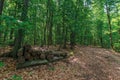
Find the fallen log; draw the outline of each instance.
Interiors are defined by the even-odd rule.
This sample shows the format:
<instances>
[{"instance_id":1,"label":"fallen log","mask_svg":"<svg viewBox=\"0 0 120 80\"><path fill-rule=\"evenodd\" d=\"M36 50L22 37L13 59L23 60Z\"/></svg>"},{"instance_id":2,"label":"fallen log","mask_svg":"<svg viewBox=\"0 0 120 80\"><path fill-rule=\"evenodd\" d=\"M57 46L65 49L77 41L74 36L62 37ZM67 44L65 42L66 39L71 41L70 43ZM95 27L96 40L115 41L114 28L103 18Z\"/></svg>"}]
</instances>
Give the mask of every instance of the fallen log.
<instances>
[{"instance_id":1,"label":"fallen log","mask_svg":"<svg viewBox=\"0 0 120 80\"><path fill-rule=\"evenodd\" d=\"M54 55L52 54L47 54L46 57L47 60L50 61L54 58Z\"/></svg>"},{"instance_id":2,"label":"fallen log","mask_svg":"<svg viewBox=\"0 0 120 80\"><path fill-rule=\"evenodd\" d=\"M23 57L18 57L18 58L17 62L20 63L24 63L25 62L25 58L22 56Z\"/></svg>"},{"instance_id":3,"label":"fallen log","mask_svg":"<svg viewBox=\"0 0 120 80\"><path fill-rule=\"evenodd\" d=\"M67 57L67 53L59 51L52 51L51 55L52 53L53 55L58 57L62 56L63 57Z\"/></svg>"},{"instance_id":4,"label":"fallen log","mask_svg":"<svg viewBox=\"0 0 120 80\"><path fill-rule=\"evenodd\" d=\"M5 57L12 57L12 55L9 55L13 52L7 52L5 53L1 55L0 54L0 58Z\"/></svg>"},{"instance_id":5,"label":"fallen log","mask_svg":"<svg viewBox=\"0 0 120 80\"><path fill-rule=\"evenodd\" d=\"M24 68L29 67L40 65L47 64L49 62L46 60L34 60L32 61L26 61L25 63L21 63L17 64L16 69L20 69Z\"/></svg>"},{"instance_id":6,"label":"fallen log","mask_svg":"<svg viewBox=\"0 0 120 80\"><path fill-rule=\"evenodd\" d=\"M33 57L28 53L26 53L24 54L25 60L30 61L28 60L33 60Z\"/></svg>"},{"instance_id":7,"label":"fallen log","mask_svg":"<svg viewBox=\"0 0 120 80\"><path fill-rule=\"evenodd\" d=\"M46 58L46 55L44 54L42 54L38 57L43 60Z\"/></svg>"},{"instance_id":8,"label":"fallen log","mask_svg":"<svg viewBox=\"0 0 120 80\"><path fill-rule=\"evenodd\" d=\"M43 65L54 62L64 59L64 57L54 57L53 59L49 61L47 60L39 60L27 61L23 63L19 63L16 65L16 69L20 69L28 67L36 66L39 65Z\"/></svg>"}]
</instances>

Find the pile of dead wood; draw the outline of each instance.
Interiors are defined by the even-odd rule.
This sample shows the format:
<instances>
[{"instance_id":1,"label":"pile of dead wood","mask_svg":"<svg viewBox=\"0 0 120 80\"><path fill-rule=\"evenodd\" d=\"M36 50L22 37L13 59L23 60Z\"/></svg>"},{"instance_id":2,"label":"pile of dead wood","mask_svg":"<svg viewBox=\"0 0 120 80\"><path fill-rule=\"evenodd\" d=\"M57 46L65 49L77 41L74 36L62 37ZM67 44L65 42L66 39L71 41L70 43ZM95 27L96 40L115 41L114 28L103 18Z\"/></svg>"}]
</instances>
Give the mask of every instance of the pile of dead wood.
<instances>
[{"instance_id":1,"label":"pile of dead wood","mask_svg":"<svg viewBox=\"0 0 120 80\"><path fill-rule=\"evenodd\" d=\"M32 66L40 64L45 64L56 61L67 58L67 53L62 51L58 51L52 50L54 51L46 49L38 47L31 47L30 45L26 45L23 47L24 48L20 50L17 55L18 57L18 61L17 59L18 62L17 67L18 69L21 68Z\"/></svg>"}]
</instances>

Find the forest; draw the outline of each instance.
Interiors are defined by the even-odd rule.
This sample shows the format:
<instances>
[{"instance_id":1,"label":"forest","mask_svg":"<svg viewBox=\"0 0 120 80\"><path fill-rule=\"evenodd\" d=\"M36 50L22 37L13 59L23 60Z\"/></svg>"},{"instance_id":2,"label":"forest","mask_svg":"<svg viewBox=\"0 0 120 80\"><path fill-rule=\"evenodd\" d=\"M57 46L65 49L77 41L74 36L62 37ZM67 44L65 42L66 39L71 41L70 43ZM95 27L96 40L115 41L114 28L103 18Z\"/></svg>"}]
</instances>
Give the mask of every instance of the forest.
<instances>
[{"instance_id":1,"label":"forest","mask_svg":"<svg viewBox=\"0 0 120 80\"><path fill-rule=\"evenodd\" d=\"M0 0L0 80L120 80L120 0Z\"/></svg>"}]
</instances>

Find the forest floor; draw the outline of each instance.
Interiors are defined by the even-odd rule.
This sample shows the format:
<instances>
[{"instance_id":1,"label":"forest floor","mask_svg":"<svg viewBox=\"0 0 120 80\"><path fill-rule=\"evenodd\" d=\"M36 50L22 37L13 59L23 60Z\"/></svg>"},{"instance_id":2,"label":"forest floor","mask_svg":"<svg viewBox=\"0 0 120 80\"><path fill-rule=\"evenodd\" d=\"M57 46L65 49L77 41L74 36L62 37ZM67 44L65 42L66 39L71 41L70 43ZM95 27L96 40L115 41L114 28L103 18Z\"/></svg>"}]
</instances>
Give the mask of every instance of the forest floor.
<instances>
[{"instance_id":1,"label":"forest floor","mask_svg":"<svg viewBox=\"0 0 120 80\"><path fill-rule=\"evenodd\" d=\"M33 67L21 69L20 70L16 70L16 61L12 59L4 58L0 58L0 61L5 63L3 67L0 67L0 80L21 80L20 78L22 78L22 80L116 80L120 80L120 53L117 53L112 50L105 49L103 48L94 47L88 46L90 47L84 47L76 46L72 53L71 50L67 49L64 51L68 51L70 53L74 54L74 55L65 60L56 62L48 65L41 65ZM53 49L55 49L54 47Z\"/></svg>"}]
</instances>

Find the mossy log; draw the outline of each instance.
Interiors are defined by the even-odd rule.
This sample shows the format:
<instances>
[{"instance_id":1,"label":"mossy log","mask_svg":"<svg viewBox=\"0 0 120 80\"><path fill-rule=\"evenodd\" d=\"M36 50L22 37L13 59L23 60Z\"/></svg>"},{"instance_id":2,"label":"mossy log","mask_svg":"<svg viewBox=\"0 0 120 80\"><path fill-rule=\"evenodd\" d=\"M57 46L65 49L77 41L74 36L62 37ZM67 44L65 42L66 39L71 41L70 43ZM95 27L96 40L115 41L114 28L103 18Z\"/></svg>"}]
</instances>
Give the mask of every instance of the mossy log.
<instances>
[{"instance_id":1,"label":"mossy log","mask_svg":"<svg viewBox=\"0 0 120 80\"><path fill-rule=\"evenodd\" d=\"M16 67L16 69L20 69L24 68L29 67L40 65L42 65L50 63L64 59L64 57L54 57L53 59L49 61L47 60L39 60L27 61L23 63L18 63Z\"/></svg>"}]
</instances>

